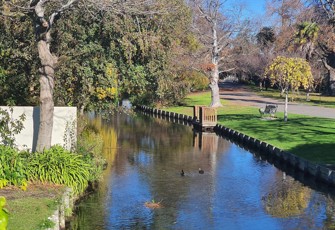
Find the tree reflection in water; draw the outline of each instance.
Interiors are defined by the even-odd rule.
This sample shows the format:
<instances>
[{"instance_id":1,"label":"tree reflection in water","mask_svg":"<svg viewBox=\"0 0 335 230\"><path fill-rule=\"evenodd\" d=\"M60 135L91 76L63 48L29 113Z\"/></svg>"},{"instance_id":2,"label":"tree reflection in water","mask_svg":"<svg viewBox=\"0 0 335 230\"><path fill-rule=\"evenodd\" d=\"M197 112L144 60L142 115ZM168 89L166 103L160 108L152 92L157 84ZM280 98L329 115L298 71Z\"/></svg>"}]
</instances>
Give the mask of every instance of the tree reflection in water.
<instances>
[{"instance_id":1,"label":"tree reflection in water","mask_svg":"<svg viewBox=\"0 0 335 230\"><path fill-rule=\"evenodd\" d=\"M91 121L103 135L105 144L104 149L104 154L109 164L98 191L80 204L77 213L78 218L72 223L72 230L87 229L252 229L320 229L330 229L334 224L334 199L305 186L288 176L283 178L283 173L267 162L257 157L237 146L212 133L196 133L189 127L142 115L134 116L116 115L108 121L97 118ZM145 203L151 201L161 202L161 208L152 209L145 207ZM204 169L204 174L197 173L199 168ZM185 175L179 176L183 168Z\"/></svg>"},{"instance_id":2,"label":"tree reflection in water","mask_svg":"<svg viewBox=\"0 0 335 230\"><path fill-rule=\"evenodd\" d=\"M281 218L299 215L303 213L307 207L310 199L311 194L311 190L309 188L305 187L300 183L296 181L290 177L286 177L285 173L283 173L283 178L276 181L276 182L271 188L266 197L264 197L265 208L268 213L276 217L281 217Z\"/></svg>"}]
</instances>

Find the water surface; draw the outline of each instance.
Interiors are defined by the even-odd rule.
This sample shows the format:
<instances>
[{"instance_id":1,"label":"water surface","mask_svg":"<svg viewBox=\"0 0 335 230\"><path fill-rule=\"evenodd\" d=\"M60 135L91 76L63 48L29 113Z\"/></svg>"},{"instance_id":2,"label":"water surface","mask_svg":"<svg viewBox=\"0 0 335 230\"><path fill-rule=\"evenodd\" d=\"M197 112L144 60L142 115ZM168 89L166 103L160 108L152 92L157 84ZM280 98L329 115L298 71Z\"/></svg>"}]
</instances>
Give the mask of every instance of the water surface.
<instances>
[{"instance_id":1,"label":"water surface","mask_svg":"<svg viewBox=\"0 0 335 230\"><path fill-rule=\"evenodd\" d=\"M109 122L96 118L91 122L96 125L104 135L105 142L104 153L109 164L98 192L89 197L79 205L77 217L71 224L71 229L91 230L124 229L286 229L329 229L334 226L334 198L329 191L321 191L314 190L292 178L259 157L214 134L204 134L194 133L191 127L170 122L164 120L141 115L135 117L124 115L112 116ZM161 202L162 208L150 209L143 204L151 201ZM197 173L199 168L204 169L204 174ZM180 175L181 170L185 171L185 176Z\"/></svg>"}]
</instances>

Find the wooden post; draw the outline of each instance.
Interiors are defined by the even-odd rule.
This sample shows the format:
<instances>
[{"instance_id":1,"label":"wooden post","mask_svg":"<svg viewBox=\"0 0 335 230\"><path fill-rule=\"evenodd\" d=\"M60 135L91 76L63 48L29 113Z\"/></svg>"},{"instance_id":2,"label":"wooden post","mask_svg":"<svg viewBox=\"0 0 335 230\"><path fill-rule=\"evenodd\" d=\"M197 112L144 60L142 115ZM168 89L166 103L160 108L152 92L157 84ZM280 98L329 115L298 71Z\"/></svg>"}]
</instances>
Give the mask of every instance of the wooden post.
<instances>
[{"instance_id":1,"label":"wooden post","mask_svg":"<svg viewBox=\"0 0 335 230\"><path fill-rule=\"evenodd\" d=\"M193 116L196 120L200 120L200 108L203 107L207 107L204 105L195 105L193 108Z\"/></svg>"}]
</instances>

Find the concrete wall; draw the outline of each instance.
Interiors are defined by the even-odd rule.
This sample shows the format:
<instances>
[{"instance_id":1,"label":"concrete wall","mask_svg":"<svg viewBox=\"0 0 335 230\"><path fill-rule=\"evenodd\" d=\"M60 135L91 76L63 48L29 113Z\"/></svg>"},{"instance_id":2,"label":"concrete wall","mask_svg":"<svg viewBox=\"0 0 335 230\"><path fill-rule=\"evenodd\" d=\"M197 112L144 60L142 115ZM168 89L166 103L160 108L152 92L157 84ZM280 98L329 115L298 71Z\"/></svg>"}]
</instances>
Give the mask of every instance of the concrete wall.
<instances>
[{"instance_id":1,"label":"concrete wall","mask_svg":"<svg viewBox=\"0 0 335 230\"><path fill-rule=\"evenodd\" d=\"M71 145L75 145L76 141L77 119L77 107L54 107L54 120L51 145L59 144L70 150ZM39 128L40 111L39 107L17 106L13 106L13 119L18 119L20 115L24 113L26 117L24 124L24 128L20 134L15 135L16 144L19 149L29 149L33 151L36 149L37 140ZM0 106L0 108L9 111L7 106ZM67 136L67 141L64 142L64 137Z\"/></svg>"}]
</instances>

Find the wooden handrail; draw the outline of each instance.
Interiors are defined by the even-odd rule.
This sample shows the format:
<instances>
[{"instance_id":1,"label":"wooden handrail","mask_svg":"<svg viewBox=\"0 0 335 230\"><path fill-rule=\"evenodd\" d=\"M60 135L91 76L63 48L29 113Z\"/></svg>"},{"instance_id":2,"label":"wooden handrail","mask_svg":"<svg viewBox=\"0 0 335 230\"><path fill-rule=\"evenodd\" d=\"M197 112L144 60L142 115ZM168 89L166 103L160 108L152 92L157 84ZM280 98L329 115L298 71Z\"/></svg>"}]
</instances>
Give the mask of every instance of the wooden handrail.
<instances>
[{"instance_id":1,"label":"wooden handrail","mask_svg":"<svg viewBox=\"0 0 335 230\"><path fill-rule=\"evenodd\" d=\"M200 107L200 124L203 126L215 126L217 122L217 112L216 108L206 107Z\"/></svg>"}]
</instances>

